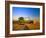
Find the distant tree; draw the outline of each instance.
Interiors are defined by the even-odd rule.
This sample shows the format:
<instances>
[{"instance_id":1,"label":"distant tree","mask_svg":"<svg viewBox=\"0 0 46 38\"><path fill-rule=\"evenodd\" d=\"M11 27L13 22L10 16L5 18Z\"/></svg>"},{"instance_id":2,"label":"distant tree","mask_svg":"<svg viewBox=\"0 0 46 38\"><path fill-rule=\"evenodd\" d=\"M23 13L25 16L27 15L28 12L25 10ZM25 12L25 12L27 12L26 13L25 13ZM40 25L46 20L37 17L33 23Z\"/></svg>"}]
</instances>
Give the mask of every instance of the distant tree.
<instances>
[{"instance_id":1,"label":"distant tree","mask_svg":"<svg viewBox=\"0 0 46 38\"><path fill-rule=\"evenodd\" d=\"M24 18L22 17L17 18L19 19L20 24L24 24Z\"/></svg>"},{"instance_id":2,"label":"distant tree","mask_svg":"<svg viewBox=\"0 0 46 38\"><path fill-rule=\"evenodd\" d=\"M24 18L23 17L19 17L19 20L24 20Z\"/></svg>"}]
</instances>

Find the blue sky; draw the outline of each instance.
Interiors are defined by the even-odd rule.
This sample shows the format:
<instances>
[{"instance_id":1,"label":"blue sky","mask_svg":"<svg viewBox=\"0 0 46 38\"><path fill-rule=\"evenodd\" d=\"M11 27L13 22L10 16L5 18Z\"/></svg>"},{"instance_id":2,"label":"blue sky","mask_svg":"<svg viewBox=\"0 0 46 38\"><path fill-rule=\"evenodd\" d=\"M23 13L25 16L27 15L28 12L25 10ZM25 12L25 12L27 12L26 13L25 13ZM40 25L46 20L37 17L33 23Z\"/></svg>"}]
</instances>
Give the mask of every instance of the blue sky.
<instances>
[{"instance_id":1,"label":"blue sky","mask_svg":"<svg viewBox=\"0 0 46 38\"><path fill-rule=\"evenodd\" d=\"M13 16L25 17L29 17L34 18L34 17L38 18L40 15L40 8L30 8L18 7L14 7L13 6L12 11Z\"/></svg>"}]
</instances>

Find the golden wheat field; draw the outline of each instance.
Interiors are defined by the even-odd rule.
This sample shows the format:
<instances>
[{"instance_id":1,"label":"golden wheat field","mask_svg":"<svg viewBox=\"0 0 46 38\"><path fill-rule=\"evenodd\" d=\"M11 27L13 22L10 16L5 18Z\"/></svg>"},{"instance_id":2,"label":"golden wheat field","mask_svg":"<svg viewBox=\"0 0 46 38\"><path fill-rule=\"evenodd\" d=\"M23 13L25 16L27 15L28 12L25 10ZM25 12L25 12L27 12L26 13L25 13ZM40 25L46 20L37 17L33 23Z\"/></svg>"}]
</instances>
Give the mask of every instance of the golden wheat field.
<instances>
[{"instance_id":1,"label":"golden wheat field","mask_svg":"<svg viewBox=\"0 0 46 38\"><path fill-rule=\"evenodd\" d=\"M35 22L28 22L28 21L24 23L20 23L19 21L13 21L13 30L36 30L40 29L40 23L39 22L33 23Z\"/></svg>"}]
</instances>

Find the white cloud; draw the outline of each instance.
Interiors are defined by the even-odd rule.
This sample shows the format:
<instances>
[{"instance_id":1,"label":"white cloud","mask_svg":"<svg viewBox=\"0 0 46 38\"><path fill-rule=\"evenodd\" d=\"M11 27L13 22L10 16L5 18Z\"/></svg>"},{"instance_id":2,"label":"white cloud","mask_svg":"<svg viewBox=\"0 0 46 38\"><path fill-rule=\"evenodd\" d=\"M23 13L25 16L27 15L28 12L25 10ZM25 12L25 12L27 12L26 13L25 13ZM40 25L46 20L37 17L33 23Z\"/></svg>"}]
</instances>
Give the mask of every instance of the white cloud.
<instances>
[{"instance_id":1,"label":"white cloud","mask_svg":"<svg viewBox=\"0 0 46 38\"><path fill-rule=\"evenodd\" d=\"M24 17L24 20L33 20L33 18L31 17ZM18 20L19 17L22 17L20 16L13 16L13 20Z\"/></svg>"}]
</instances>

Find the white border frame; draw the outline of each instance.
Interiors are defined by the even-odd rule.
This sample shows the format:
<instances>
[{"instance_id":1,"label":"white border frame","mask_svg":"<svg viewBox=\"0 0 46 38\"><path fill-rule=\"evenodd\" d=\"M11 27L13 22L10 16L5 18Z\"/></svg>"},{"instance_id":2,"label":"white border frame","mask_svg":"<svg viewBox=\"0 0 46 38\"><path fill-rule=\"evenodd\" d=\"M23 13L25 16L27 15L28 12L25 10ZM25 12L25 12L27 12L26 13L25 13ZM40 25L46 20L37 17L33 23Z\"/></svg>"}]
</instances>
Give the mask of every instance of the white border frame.
<instances>
[{"instance_id":1,"label":"white border frame","mask_svg":"<svg viewBox=\"0 0 46 38\"><path fill-rule=\"evenodd\" d=\"M10 4L10 34L18 34L29 33L41 33L42 31L42 14L43 16L42 12L42 8L43 10L42 6L30 5L22 5L14 4ZM40 8L40 30L29 30L17 31L15 31L11 30L13 29L12 24L12 7L23 7L28 8L26 7L31 8Z\"/></svg>"}]
</instances>

